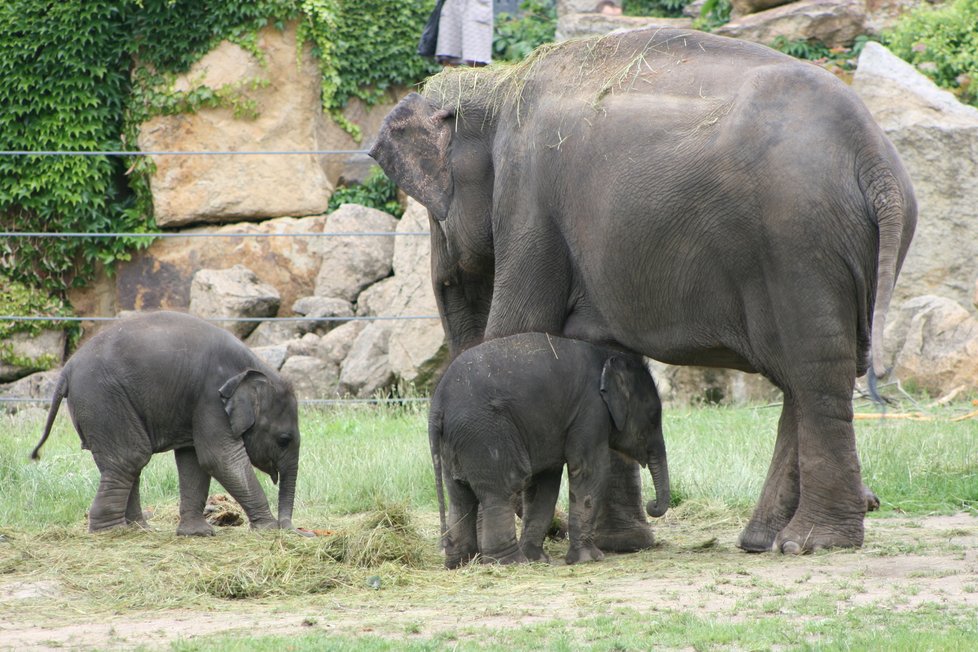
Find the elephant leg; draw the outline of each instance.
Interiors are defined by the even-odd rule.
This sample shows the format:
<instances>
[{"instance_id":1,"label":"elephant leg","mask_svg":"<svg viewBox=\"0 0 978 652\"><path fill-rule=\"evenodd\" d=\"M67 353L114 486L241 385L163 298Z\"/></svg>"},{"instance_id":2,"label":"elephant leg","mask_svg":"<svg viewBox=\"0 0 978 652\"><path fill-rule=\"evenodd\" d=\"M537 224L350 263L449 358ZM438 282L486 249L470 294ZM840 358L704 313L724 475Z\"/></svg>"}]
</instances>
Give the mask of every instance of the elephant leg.
<instances>
[{"instance_id":1,"label":"elephant leg","mask_svg":"<svg viewBox=\"0 0 978 652\"><path fill-rule=\"evenodd\" d=\"M456 480L449 479L445 484L449 501L447 528L443 541L446 557L445 568L454 569L466 564L476 557L478 550L477 521L480 517L479 502L470 487Z\"/></svg>"},{"instance_id":2,"label":"elephant leg","mask_svg":"<svg viewBox=\"0 0 978 652\"><path fill-rule=\"evenodd\" d=\"M520 541L520 546L525 557L530 561L550 562L550 557L543 551L543 543L552 523L561 484L562 466L536 474L531 485L523 491L522 530Z\"/></svg>"},{"instance_id":3,"label":"elephant leg","mask_svg":"<svg viewBox=\"0 0 978 652\"><path fill-rule=\"evenodd\" d=\"M737 546L748 552L763 552L771 550L776 536L789 522L797 509L800 493L798 459L798 420L795 402L789 394L785 392L774 453L760 499L749 522L738 538Z\"/></svg>"},{"instance_id":4,"label":"elephant leg","mask_svg":"<svg viewBox=\"0 0 978 652\"><path fill-rule=\"evenodd\" d=\"M853 425L852 395L857 365L857 347L856 320L847 301L833 296L806 296L806 305L790 304L784 313L788 322L781 341L794 343L786 353L786 364L780 384L793 404L793 420L796 424L798 492L797 506L788 522L773 539L773 550L796 554L831 547L857 547L862 545L868 498L864 493ZM775 522L785 515L777 514L768 521Z\"/></svg>"},{"instance_id":5,"label":"elephant leg","mask_svg":"<svg viewBox=\"0 0 978 652\"><path fill-rule=\"evenodd\" d=\"M653 547L654 537L647 519L642 495L641 468L636 462L627 459L614 451L610 451L610 471L607 486L598 518L595 544L602 550L610 552L632 552Z\"/></svg>"},{"instance_id":6,"label":"elephant leg","mask_svg":"<svg viewBox=\"0 0 978 652\"><path fill-rule=\"evenodd\" d=\"M127 524L134 525L144 529L149 529L145 514L142 509L140 497L140 473L137 473L132 486L127 503L125 519Z\"/></svg>"},{"instance_id":7,"label":"elephant leg","mask_svg":"<svg viewBox=\"0 0 978 652\"><path fill-rule=\"evenodd\" d=\"M569 533L570 545L566 558L566 563L571 564L589 561L599 561L605 556L596 544L596 522L603 496L603 487L607 474L607 465L604 469L590 468L587 462L580 464L573 464L568 461L569 485Z\"/></svg>"},{"instance_id":8,"label":"elephant leg","mask_svg":"<svg viewBox=\"0 0 978 652\"><path fill-rule=\"evenodd\" d=\"M96 459L101 475L99 486L89 512L89 532L95 532L127 525L129 521L127 517L131 496L138 483L139 473L151 457L147 454L143 460L126 460L121 463L117 461L110 463Z\"/></svg>"},{"instance_id":9,"label":"elephant leg","mask_svg":"<svg viewBox=\"0 0 978 652\"><path fill-rule=\"evenodd\" d=\"M515 518L509 496L488 495L481 503L482 513L482 526L480 535L479 546L482 563L498 563L502 564L523 563L528 561L519 546L516 536Z\"/></svg>"},{"instance_id":10,"label":"elephant leg","mask_svg":"<svg viewBox=\"0 0 978 652\"><path fill-rule=\"evenodd\" d=\"M197 458L196 451L192 448L181 448L174 451L178 472L180 496L179 522L176 533L181 536L212 536L216 533L213 528L205 519L204 512L211 478L201 467Z\"/></svg>"},{"instance_id":11,"label":"elephant leg","mask_svg":"<svg viewBox=\"0 0 978 652\"><path fill-rule=\"evenodd\" d=\"M242 507L246 513L253 529L277 529L279 525L278 520L271 513L267 498L258 481L242 441L238 440L221 447L205 448L199 445L195 446L198 462L203 470L218 481Z\"/></svg>"}]
</instances>

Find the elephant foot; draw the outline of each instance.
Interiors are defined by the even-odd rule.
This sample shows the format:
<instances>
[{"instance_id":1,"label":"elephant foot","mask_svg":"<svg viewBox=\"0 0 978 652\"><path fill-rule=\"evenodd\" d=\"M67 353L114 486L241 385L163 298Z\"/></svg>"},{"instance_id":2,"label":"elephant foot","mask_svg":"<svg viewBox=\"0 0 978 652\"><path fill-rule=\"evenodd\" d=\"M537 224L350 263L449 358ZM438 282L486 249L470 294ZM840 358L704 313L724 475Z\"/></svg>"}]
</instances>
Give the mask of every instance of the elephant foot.
<instances>
[{"instance_id":1,"label":"elephant foot","mask_svg":"<svg viewBox=\"0 0 978 652\"><path fill-rule=\"evenodd\" d=\"M796 518L774 538L773 550L788 554L805 554L824 549L839 548L857 548L862 546L864 537L864 525L861 516L857 522L834 527L821 526Z\"/></svg>"},{"instance_id":2,"label":"elephant foot","mask_svg":"<svg viewBox=\"0 0 978 652\"><path fill-rule=\"evenodd\" d=\"M593 545L573 546L568 550L565 560L568 565L593 561L599 561L604 559L605 555L598 547Z\"/></svg>"},{"instance_id":3,"label":"elephant foot","mask_svg":"<svg viewBox=\"0 0 978 652\"><path fill-rule=\"evenodd\" d=\"M176 533L179 536L215 536L215 529L203 519L182 519L179 524Z\"/></svg>"},{"instance_id":4,"label":"elephant foot","mask_svg":"<svg viewBox=\"0 0 978 652\"><path fill-rule=\"evenodd\" d=\"M527 543L521 545L521 549L528 562L537 562L550 564L551 560L548 554L543 549L541 545Z\"/></svg>"},{"instance_id":5,"label":"elephant foot","mask_svg":"<svg viewBox=\"0 0 978 652\"><path fill-rule=\"evenodd\" d=\"M483 553L480 559L481 563L486 564L499 564L504 565L526 563L529 561L524 553L518 547L514 552L503 554Z\"/></svg>"},{"instance_id":6,"label":"elephant foot","mask_svg":"<svg viewBox=\"0 0 978 652\"><path fill-rule=\"evenodd\" d=\"M597 548L604 551L620 553L635 552L653 547L655 540L651 527L647 524L638 524L624 528L612 529L608 528L600 530L596 533L594 542Z\"/></svg>"},{"instance_id":7,"label":"elephant foot","mask_svg":"<svg viewBox=\"0 0 978 652\"><path fill-rule=\"evenodd\" d=\"M477 555L473 552L469 553L457 554L450 554L446 556L445 565L446 569L453 570L461 567L470 563Z\"/></svg>"},{"instance_id":8,"label":"elephant foot","mask_svg":"<svg viewBox=\"0 0 978 652\"><path fill-rule=\"evenodd\" d=\"M754 553L759 553L768 552L772 550L775 539L778 533L777 529L751 521L747 526L740 534L736 543L737 547L747 552Z\"/></svg>"}]
</instances>

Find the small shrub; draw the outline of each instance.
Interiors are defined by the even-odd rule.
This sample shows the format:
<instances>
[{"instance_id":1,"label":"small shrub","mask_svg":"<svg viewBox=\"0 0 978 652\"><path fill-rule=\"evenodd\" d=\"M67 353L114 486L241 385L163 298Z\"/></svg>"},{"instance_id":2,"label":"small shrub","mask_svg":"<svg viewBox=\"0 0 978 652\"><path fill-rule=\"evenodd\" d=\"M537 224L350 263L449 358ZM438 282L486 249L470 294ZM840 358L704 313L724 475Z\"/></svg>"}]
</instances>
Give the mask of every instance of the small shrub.
<instances>
[{"instance_id":1,"label":"small shrub","mask_svg":"<svg viewBox=\"0 0 978 652\"><path fill-rule=\"evenodd\" d=\"M520 4L522 12L520 16L512 16L504 13L499 15L496 20L493 42L493 60L504 61L518 61L524 58L538 46L554 40L556 28L556 9L554 3L543 0L526 0Z\"/></svg>"},{"instance_id":2,"label":"small shrub","mask_svg":"<svg viewBox=\"0 0 978 652\"><path fill-rule=\"evenodd\" d=\"M335 191L328 202L328 213L336 210L340 205L349 203L362 205L386 212L398 218L403 214L403 209L397 199L397 185L389 179L379 167L374 167L363 182L342 186Z\"/></svg>"},{"instance_id":3,"label":"small shrub","mask_svg":"<svg viewBox=\"0 0 978 652\"><path fill-rule=\"evenodd\" d=\"M633 16L677 17L681 16L684 8L691 0L624 0L622 8L624 15Z\"/></svg>"},{"instance_id":4,"label":"small shrub","mask_svg":"<svg viewBox=\"0 0 978 652\"><path fill-rule=\"evenodd\" d=\"M884 43L896 54L912 64L942 87L951 91L962 101L978 107L978 0L956 0L937 8L922 6L902 17L894 29L884 35Z\"/></svg>"}]
</instances>

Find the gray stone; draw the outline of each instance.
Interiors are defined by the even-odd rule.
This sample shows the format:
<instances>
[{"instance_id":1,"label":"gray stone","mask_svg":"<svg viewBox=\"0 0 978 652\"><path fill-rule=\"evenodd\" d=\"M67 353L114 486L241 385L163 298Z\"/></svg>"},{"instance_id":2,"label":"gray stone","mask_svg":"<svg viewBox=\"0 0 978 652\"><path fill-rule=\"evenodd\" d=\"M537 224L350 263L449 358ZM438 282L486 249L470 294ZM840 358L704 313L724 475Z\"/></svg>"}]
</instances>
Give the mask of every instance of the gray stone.
<instances>
[{"instance_id":1,"label":"gray stone","mask_svg":"<svg viewBox=\"0 0 978 652\"><path fill-rule=\"evenodd\" d=\"M392 321L388 346L388 361L394 374L402 385L414 385L419 389L428 389L435 373L447 357L447 343L440 319L430 277L430 237L404 235L397 238L393 260L395 286L386 313L391 316L412 318ZM429 232L430 224L427 209L411 198L398 226L398 233Z\"/></svg>"},{"instance_id":2,"label":"gray stone","mask_svg":"<svg viewBox=\"0 0 978 652\"><path fill-rule=\"evenodd\" d=\"M674 366L650 360L649 365L663 402L669 406L714 404L727 405L742 405L752 403L764 403L780 401L782 396L781 391L760 374L750 374L733 370L690 366Z\"/></svg>"},{"instance_id":3,"label":"gray stone","mask_svg":"<svg viewBox=\"0 0 978 652\"><path fill-rule=\"evenodd\" d=\"M972 283L978 274L978 239L974 236L978 221L978 114L978 110L960 103L952 94L937 87L926 77L878 43L868 42L862 51L852 85L895 146L913 182L919 210L916 232L896 285L892 305L920 295L932 294L949 298L962 305L970 305L973 291Z\"/></svg>"},{"instance_id":4,"label":"gray stone","mask_svg":"<svg viewBox=\"0 0 978 652\"><path fill-rule=\"evenodd\" d=\"M367 322L361 321L352 321L339 326L320 338L319 349L321 355L327 360L335 364L340 365L349 353L354 343L360 334L367 326Z\"/></svg>"},{"instance_id":5,"label":"gray stone","mask_svg":"<svg viewBox=\"0 0 978 652\"><path fill-rule=\"evenodd\" d=\"M755 13L786 4L793 0L731 0L732 10L731 15L737 17Z\"/></svg>"},{"instance_id":6,"label":"gray stone","mask_svg":"<svg viewBox=\"0 0 978 652\"><path fill-rule=\"evenodd\" d=\"M325 297L337 297L353 302L365 287L391 274L394 245L393 236L350 236L324 237L319 246L322 259L322 264L317 276L314 294ZM386 213L372 208L351 204L345 204L328 216L324 231L331 233L393 233L397 225L397 220Z\"/></svg>"},{"instance_id":7,"label":"gray stone","mask_svg":"<svg viewBox=\"0 0 978 652\"><path fill-rule=\"evenodd\" d=\"M371 322L357 337L342 364L340 374L340 393L356 397L369 398L391 386L394 378L388 358L388 348L392 322Z\"/></svg>"},{"instance_id":8,"label":"gray stone","mask_svg":"<svg viewBox=\"0 0 978 652\"><path fill-rule=\"evenodd\" d=\"M376 282L365 289L358 295L356 310L357 316L377 316L389 314L390 307L399 288L400 279L393 277L389 277Z\"/></svg>"},{"instance_id":9,"label":"gray stone","mask_svg":"<svg viewBox=\"0 0 978 652\"><path fill-rule=\"evenodd\" d=\"M252 350L260 359L274 369L279 370L285 362L289 350L285 344L276 344L256 347L253 347Z\"/></svg>"},{"instance_id":10,"label":"gray stone","mask_svg":"<svg viewBox=\"0 0 978 652\"><path fill-rule=\"evenodd\" d=\"M961 386L969 390L978 389L978 321L961 305L949 299L926 294L903 302L893 314L885 334L887 359L892 361L892 374L903 382L928 392L933 396L942 396Z\"/></svg>"},{"instance_id":11,"label":"gray stone","mask_svg":"<svg viewBox=\"0 0 978 652\"><path fill-rule=\"evenodd\" d=\"M9 382L39 371L43 371L59 365L64 360L66 337L64 331L48 329L34 335L23 333L15 333L0 344L0 382Z\"/></svg>"},{"instance_id":12,"label":"gray stone","mask_svg":"<svg viewBox=\"0 0 978 652\"><path fill-rule=\"evenodd\" d=\"M277 314L281 296L273 286L261 282L255 273L242 265L236 265L232 268L220 270L204 269L199 271L194 275L191 285L190 313L206 319L215 319L223 317L236 318L251 318L272 317ZM216 321L215 323L241 338L247 337L257 326L259 322L243 321L232 321L226 322Z\"/></svg>"},{"instance_id":13,"label":"gray stone","mask_svg":"<svg viewBox=\"0 0 978 652\"><path fill-rule=\"evenodd\" d=\"M802 0L737 18L713 30L716 34L750 41L766 45L772 44L779 36L789 41L806 40L817 40L830 47L851 46L857 36L864 33L865 9L862 0Z\"/></svg>"},{"instance_id":14,"label":"gray stone","mask_svg":"<svg viewBox=\"0 0 978 652\"><path fill-rule=\"evenodd\" d=\"M254 348L281 345L293 339L301 337L302 333L299 332L301 322L293 321L270 322L266 321L259 324L255 330L243 341L250 347Z\"/></svg>"},{"instance_id":15,"label":"gray stone","mask_svg":"<svg viewBox=\"0 0 978 652\"><path fill-rule=\"evenodd\" d=\"M311 296L302 298L293 304L293 312L300 316L318 319L320 321L300 321L298 329L300 333L307 333L314 332L318 334L326 333L344 322L341 318L347 318L355 316L352 304L344 299L329 297Z\"/></svg>"},{"instance_id":16,"label":"gray stone","mask_svg":"<svg viewBox=\"0 0 978 652\"><path fill-rule=\"evenodd\" d=\"M303 400L320 400L337 398L338 366L318 357L299 355L290 357L286 360L279 372L282 377L292 385L298 399Z\"/></svg>"}]
</instances>

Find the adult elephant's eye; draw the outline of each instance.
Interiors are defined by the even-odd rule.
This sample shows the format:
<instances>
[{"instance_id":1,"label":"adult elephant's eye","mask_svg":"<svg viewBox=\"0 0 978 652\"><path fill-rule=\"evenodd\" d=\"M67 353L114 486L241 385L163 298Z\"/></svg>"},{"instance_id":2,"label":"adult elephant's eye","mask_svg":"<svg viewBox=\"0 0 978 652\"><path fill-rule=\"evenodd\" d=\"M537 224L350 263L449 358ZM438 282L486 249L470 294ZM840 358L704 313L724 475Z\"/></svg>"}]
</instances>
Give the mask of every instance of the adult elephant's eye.
<instances>
[{"instance_id":1,"label":"adult elephant's eye","mask_svg":"<svg viewBox=\"0 0 978 652\"><path fill-rule=\"evenodd\" d=\"M289 433L282 433L277 436L277 442L279 447L284 449L289 446L293 439L292 435Z\"/></svg>"}]
</instances>

